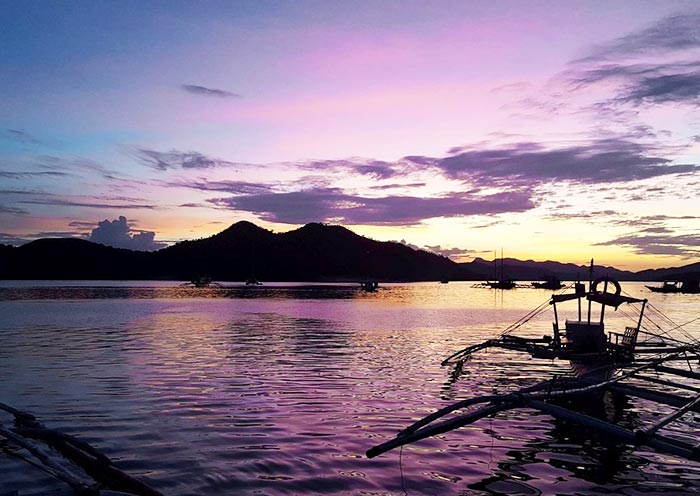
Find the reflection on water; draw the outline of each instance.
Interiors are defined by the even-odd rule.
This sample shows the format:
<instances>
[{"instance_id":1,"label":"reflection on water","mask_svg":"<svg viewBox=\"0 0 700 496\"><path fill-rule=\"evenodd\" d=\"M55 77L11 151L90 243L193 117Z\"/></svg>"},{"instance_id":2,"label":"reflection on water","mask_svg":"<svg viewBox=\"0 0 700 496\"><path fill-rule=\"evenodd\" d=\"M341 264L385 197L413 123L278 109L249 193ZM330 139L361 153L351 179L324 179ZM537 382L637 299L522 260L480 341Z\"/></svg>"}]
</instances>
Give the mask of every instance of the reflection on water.
<instances>
[{"instance_id":1,"label":"reflection on water","mask_svg":"<svg viewBox=\"0 0 700 496\"><path fill-rule=\"evenodd\" d=\"M398 450L369 461L363 455L367 448L392 436L411 422L455 399L524 387L568 368L564 363L540 361L502 349L476 355L459 374L440 366L440 360L462 346L488 338L549 297L543 290L520 290L495 296L493 291L470 288L468 283L387 285L374 294L360 291L354 285L327 287L308 286L247 288L182 288L161 283L137 287L89 284L74 287L3 284L0 288L0 378L0 400L35 413L48 425L85 438L118 462L122 468L143 477L166 494L402 494L402 484L410 494L552 494L690 492L700 487L700 465L612 443L585 430L526 409L507 412L462 429L403 448L401 481ZM0 456L0 490L39 493L59 486L36 470ZM602 397L590 413L634 425L636 406L619 397ZM690 320L696 303L689 295L648 296L679 322ZM535 334L551 325L546 318L533 324Z\"/></svg>"}]
</instances>

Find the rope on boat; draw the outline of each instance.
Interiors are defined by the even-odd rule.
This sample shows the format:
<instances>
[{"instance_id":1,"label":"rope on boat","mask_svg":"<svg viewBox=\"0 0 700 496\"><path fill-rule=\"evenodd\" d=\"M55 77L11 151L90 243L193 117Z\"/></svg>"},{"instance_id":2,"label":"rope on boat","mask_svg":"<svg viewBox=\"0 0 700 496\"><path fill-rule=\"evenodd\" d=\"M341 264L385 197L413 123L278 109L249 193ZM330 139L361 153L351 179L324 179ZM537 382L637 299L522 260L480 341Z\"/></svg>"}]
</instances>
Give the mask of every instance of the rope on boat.
<instances>
[{"instance_id":1,"label":"rope on boat","mask_svg":"<svg viewBox=\"0 0 700 496\"><path fill-rule=\"evenodd\" d=\"M453 359L457 358L461 361L468 359L472 353L488 347L496 340L509 335L545 311L552 301L550 297L525 315L504 329L496 338L488 340L482 343L468 346L454 353L443 360L441 364L443 366L447 365ZM560 290L558 294L562 294L573 287L573 283Z\"/></svg>"},{"instance_id":2,"label":"rope on boat","mask_svg":"<svg viewBox=\"0 0 700 496\"><path fill-rule=\"evenodd\" d=\"M512 324L507 327L499 336L500 337L507 335L516 330L540 314L551 304L552 298L550 297L528 313ZM564 294L568 290L575 286L571 284L560 290L557 294Z\"/></svg>"}]
</instances>

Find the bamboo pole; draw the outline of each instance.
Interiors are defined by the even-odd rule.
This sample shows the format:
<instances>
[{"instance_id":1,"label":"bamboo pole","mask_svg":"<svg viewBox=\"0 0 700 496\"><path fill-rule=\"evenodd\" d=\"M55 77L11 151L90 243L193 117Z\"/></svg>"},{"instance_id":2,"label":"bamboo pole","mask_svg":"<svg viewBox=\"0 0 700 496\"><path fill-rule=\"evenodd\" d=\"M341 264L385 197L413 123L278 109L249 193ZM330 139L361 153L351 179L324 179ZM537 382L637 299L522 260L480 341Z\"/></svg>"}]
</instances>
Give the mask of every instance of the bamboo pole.
<instances>
[{"instance_id":1,"label":"bamboo pole","mask_svg":"<svg viewBox=\"0 0 700 496\"><path fill-rule=\"evenodd\" d=\"M645 436L650 436L655 434L660 429L679 418L686 413L700 404L700 395L697 395L694 399L683 406L676 411L664 417L653 425L641 431Z\"/></svg>"},{"instance_id":2,"label":"bamboo pole","mask_svg":"<svg viewBox=\"0 0 700 496\"><path fill-rule=\"evenodd\" d=\"M448 420L432 426L428 426L405 436L397 437L367 450L366 455L369 458L373 458L394 448L415 442L426 438L444 433L472 423L482 418L513 408L513 403L501 403L503 404L489 405L470 413Z\"/></svg>"},{"instance_id":3,"label":"bamboo pole","mask_svg":"<svg viewBox=\"0 0 700 496\"><path fill-rule=\"evenodd\" d=\"M558 406L535 400L525 399L526 405L530 407L561 419L570 421L583 426L589 427L631 444L638 445L642 444L647 445L659 451L665 452L691 460L700 460L700 454L694 450L692 445L658 435L646 436L640 436L634 432L616 425Z\"/></svg>"}]
</instances>

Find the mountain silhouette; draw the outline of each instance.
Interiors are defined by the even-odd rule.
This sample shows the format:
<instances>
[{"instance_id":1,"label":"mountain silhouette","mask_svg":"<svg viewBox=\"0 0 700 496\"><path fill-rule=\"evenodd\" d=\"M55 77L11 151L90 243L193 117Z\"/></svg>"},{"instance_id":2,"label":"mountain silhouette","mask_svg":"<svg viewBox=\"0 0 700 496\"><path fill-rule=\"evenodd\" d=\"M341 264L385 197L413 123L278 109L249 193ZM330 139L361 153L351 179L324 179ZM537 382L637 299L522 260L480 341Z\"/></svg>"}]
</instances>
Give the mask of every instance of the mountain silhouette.
<instances>
[{"instance_id":1,"label":"mountain silhouette","mask_svg":"<svg viewBox=\"0 0 700 496\"><path fill-rule=\"evenodd\" d=\"M188 280L206 275L217 280L242 281L252 277L265 281L358 281L362 280L405 281L436 280L449 276L465 279L469 274L456 263L443 256L411 248L397 242L381 242L360 236L341 226L313 223L285 233L274 233L249 222L242 221L209 238L181 242L155 252L139 252L108 247L84 240L67 238L37 240L15 248L0 250L0 278L9 279L155 279Z\"/></svg>"},{"instance_id":2,"label":"mountain silhouette","mask_svg":"<svg viewBox=\"0 0 700 496\"><path fill-rule=\"evenodd\" d=\"M0 279L145 279L190 280L203 277L224 281L243 281L254 278L264 281L365 281L485 280L494 278L494 262L478 258L468 263L457 263L443 256L410 247L398 242L382 242L358 235L343 226L312 223L288 232L276 233L242 220L208 238L184 241L155 252L144 252L113 248L81 239L69 238L40 239L18 247L0 245ZM519 280L542 280L553 275L562 280L588 280L588 265L565 264L553 261L539 262L504 258L503 263L503 276ZM700 262L681 267L645 270L638 272L623 271L612 267L595 266L594 277L606 275L621 280L637 280L652 281L700 278Z\"/></svg>"}]
</instances>

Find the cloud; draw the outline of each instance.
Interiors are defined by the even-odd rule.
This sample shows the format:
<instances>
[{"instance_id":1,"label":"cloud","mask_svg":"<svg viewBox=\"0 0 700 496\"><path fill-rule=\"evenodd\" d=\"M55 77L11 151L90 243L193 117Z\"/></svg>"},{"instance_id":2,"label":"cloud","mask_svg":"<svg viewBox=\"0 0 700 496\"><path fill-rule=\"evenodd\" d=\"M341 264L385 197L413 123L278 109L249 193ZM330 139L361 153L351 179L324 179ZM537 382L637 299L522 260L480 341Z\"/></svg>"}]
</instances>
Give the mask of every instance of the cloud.
<instances>
[{"instance_id":1,"label":"cloud","mask_svg":"<svg viewBox=\"0 0 700 496\"><path fill-rule=\"evenodd\" d=\"M73 175L67 172L57 171L0 171L0 177L11 179L20 179L34 177L60 177L68 176Z\"/></svg>"},{"instance_id":2,"label":"cloud","mask_svg":"<svg viewBox=\"0 0 700 496\"><path fill-rule=\"evenodd\" d=\"M440 245L433 245L435 246L426 245L424 248L432 252L449 258L453 258L460 259L466 257L470 257L474 256L476 252L472 250L463 249L454 247L452 248L444 248Z\"/></svg>"},{"instance_id":3,"label":"cloud","mask_svg":"<svg viewBox=\"0 0 700 496\"><path fill-rule=\"evenodd\" d=\"M575 63L582 63L594 61L604 61L608 59L653 54L664 54L669 52L684 51L700 48L700 12L690 12L663 18L646 28L619 38L610 42L598 45L584 58L576 60Z\"/></svg>"},{"instance_id":4,"label":"cloud","mask_svg":"<svg viewBox=\"0 0 700 496\"><path fill-rule=\"evenodd\" d=\"M506 192L483 196L455 193L445 196L432 198L401 196L374 198L347 194L336 188L326 188L284 193L269 193L208 200L215 204L226 208L254 213L264 220L274 222L293 224L301 224L313 221L341 222L348 224L402 225L418 223L428 218L495 214L509 212L521 212L535 207L528 190Z\"/></svg>"},{"instance_id":5,"label":"cloud","mask_svg":"<svg viewBox=\"0 0 700 496\"><path fill-rule=\"evenodd\" d=\"M166 246L165 243L154 241L155 233L150 231L133 231L128 224L127 220L124 216L120 216L119 219L111 221L107 220L98 222L98 227L93 229L90 236L90 241L117 248L122 248L141 251L150 251L157 250Z\"/></svg>"},{"instance_id":6,"label":"cloud","mask_svg":"<svg viewBox=\"0 0 700 496\"><path fill-rule=\"evenodd\" d=\"M135 148L131 151L140 162L154 169L162 171L173 169L202 169L216 167L233 167L242 165L236 163L209 157L194 151L184 152L176 150L171 150L167 152L161 152L144 148Z\"/></svg>"},{"instance_id":7,"label":"cloud","mask_svg":"<svg viewBox=\"0 0 700 496\"><path fill-rule=\"evenodd\" d=\"M298 169L328 172L341 172L354 173L369 176L378 179L388 179L401 173L398 163L393 163L377 160L355 157L344 159L313 160L302 162L286 163Z\"/></svg>"},{"instance_id":8,"label":"cloud","mask_svg":"<svg viewBox=\"0 0 700 496\"><path fill-rule=\"evenodd\" d=\"M15 207L0 204L0 214L24 215L28 214L29 212L27 210Z\"/></svg>"},{"instance_id":9,"label":"cloud","mask_svg":"<svg viewBox=\"0 0 700 496\"><path fill-rule=\"evenodd\" d=\"M644 104L661 104L672 103L697 105L700 101L700 62L696 63L632 64L634 65L611 64L584 70L575 70L568 73L569 78L574 87L579 88L608 81L616 82L620 84L615 97L603 103L603 105L626 103L637 105Z\"/></svg>"},{"instance_id":10,"label":"cloud","mask_svg":"<svg viewBox=\"0 0 700 496\"><path fill-rule=\"evenodd\" d=\"M697 257L700 253L700 235L696 234L679 235L665 234L668 230L653 229L649 232L642 231L642 233L623 236L598 244L605 246L621 246L632 248L636 254L661 255L679 255L685 257Z\"/></svg>"},{"instance_id":11,"label":"cloud","mask_svg":"<svg viewBox=\"0 0 700 496\"><path fill-rule=\"evenodd\" d=\"M405 188L407 189L425 187L427 183L423 182L414 182L412 183L408 183L404 184L398 183L379 185L370 186L370 189L377 190L397 189L401 189Z\"/></svg>"},{"instance_id":12,"label":"cloud","mask_svg":"<svg viewBox=\"0 0 700 496\"><path fill-rule=\"evenodd\" d=\"M224 98L240 98L240 95L235 93L223 90L204 87L199 85L184 84L180 87L187 92L192 94L211 97Z\"/></svg>"},{"instance_id":13,"label":"cloud","mask_svg":"<svg viewBox=\"0 0 700 496\"><path fill-rule=\"evenodd\" d=\"M0 233L0 245L5 245L18 246L27 243L29 240L22 238L17 237L13 235L5 233Z\"/></svg>"},{"instance_id":14,"label":"cloud","mask_svg":"<svg viewBox=\"0 0 700 496\"><path fill-rule=\"evenodd\" d=\"M681 103L695 105L700 104L700 64L697 59L700 48L700 13L694 12L664 18L646 28L593 48L587 56L571 62L564 75L576 89L603 82L619 82L616 96L603 105L626 103L637 105L652 104Z\"/></svg>"},{"instance_id":15,"label":"cloud","mask_svg":"<svg viewBox=\"0 0 700 496\"><path fill-rule=\"evenodd\" d=\"M183 181L171 183L175 186L185 187L202 191L214 191L230 193L234 195L245 195L267 193L272 191L272 187L269 185L244 181L233 181L231 180L217 181L192 180L194 181Z\"/></svg>"},{"instance_id":16,"label":"cloud","mask_svg":"<svg viewBox=\"0 0 700 496\"><path fill-rule=\"evenodd\" d=\"M587 184L631 181L666 175L698 171L698 166L686 164L672 164L670 159L657 156L654 149L631 141L619 139L602 139L566 147L547 148L537 143L522 143L487 149L471 149L445 158L431 159L424 157L410 157L424 164L431 162L449 177L469 181L478 186L490 187L497 186L533 185L541 183L564 181Z\"/></svg>"},{"instance_id":17,"label":"cloud","mask_svg":"<svg viewBox=\"0 0 700 496\"><path fill-rule=\"evenodd\" d=\"M2 132L2 136L4 136L9 139L23 144L36 145L41 144L41 141L37 139L30 134L25 131L16 129L7 129Z\"/></svg>"},{"instance_id":18,"label":"cloud","mask_svg":"<svg viewBox=\"0 0 700 496\"><path fill-rule=\"evenodd\" d=\"M19 202L23 204L46 205L73 207L80 207L102 209L154 209L158 208L156 205L140 203L124 203L118 204L103 202L84 201L63 199L59 198L54 199L50 198L44 198L46 199L28 200L23 200Z\"/></svg>"}]
</instances>

